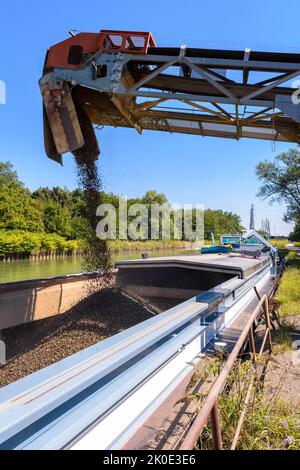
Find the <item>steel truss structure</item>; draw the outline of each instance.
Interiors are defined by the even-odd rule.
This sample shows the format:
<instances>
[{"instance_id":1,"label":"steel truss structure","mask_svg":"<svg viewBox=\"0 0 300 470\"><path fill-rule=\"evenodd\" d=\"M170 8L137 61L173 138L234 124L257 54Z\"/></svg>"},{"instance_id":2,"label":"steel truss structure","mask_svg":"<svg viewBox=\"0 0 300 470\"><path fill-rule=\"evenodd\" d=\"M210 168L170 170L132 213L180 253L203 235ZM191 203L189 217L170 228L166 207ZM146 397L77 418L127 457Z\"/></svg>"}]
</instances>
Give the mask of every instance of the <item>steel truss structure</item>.
<instances>
[{"instance_id":1,"label":"steel truss structure","mask_svg":"<svg viewBox=\"0 0 300 470\"><path fill-rule=\"evenodd\" d=\"M150 47L144 53L102 49L93 54L86 54L79 66L47 66L40 83L48 118L56 146L55 152L48 151L48 156L60 160L60 154L82 148L87 140L79 115L79 127L76 121L76 111L81 110L95 126L133 127L141 134L144 129L162 131L239 139L243 137L300 143L300 112L296 79L300 72L300 54L263 52L198 49L191 49L184 45L179 48ZM61 106L68 109L72 126L66 124L66 118L60 110L60 132L53 123L53 105L51 101L54 95L56 110L59 92L63 91L62 101L71 98L75 107L75 114L71 104ZM78 156L79 160L85 158L84 151ZM90 152L96 157L97 148Z\"/></svg>"}]
</instances>

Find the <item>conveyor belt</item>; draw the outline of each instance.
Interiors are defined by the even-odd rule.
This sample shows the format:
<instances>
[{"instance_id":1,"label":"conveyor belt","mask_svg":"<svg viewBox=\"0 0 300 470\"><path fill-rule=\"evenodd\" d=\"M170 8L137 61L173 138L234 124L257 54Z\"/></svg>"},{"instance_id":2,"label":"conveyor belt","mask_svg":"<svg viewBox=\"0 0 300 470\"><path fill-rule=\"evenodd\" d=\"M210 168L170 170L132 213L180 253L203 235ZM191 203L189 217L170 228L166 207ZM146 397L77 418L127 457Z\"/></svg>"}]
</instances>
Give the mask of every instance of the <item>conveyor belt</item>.
<instances>
[{"instance_id":1,"label":"conveyor belt","mask_svg":"<svg viewBox=\"0 0 300 470\"><path fill-rule=\"evenodd\" d=\"M187 47L186 54L189 57L197 57L232 60L244 60L245 54L245 50L227 50L200 48L193 48ZM250 51L248 60L252 61L273 62L283 63L285 64L292 63L290 64L300 63L300 54L294 53L271 52L257 51ZM152 47L148 49L148 54L153 55L179 56L180 52L180 48L176 47Z\"/></svg>"}]
</instances>

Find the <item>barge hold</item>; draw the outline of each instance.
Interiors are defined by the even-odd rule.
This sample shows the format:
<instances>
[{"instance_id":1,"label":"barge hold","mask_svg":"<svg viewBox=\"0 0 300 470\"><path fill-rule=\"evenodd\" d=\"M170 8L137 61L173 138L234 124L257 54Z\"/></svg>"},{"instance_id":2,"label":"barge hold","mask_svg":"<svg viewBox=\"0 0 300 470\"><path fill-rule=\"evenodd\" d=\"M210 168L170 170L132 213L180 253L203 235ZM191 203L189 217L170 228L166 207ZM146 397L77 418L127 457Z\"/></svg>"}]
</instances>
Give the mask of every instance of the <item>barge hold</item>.
<instances>
[{"instance_id":1,"label":"barge hold","mask_svg":"<svg viewBox=\"0 0 300 470\"><path fill-rule=\"evenodd\" d=\"M205 255L124 262L118 264L117 283L120 287L154 288L147 293L148 297L154 296L171 297L184 279L189 279L188 285L183 285L183 291L176 297L188 298L171 308L136 325L9 385L0 389L0 449L125 449L132 441L134 448L142 448L135 440L147 421L153 419L166 401L170 401L180 386L193 372L207 347L222 335L224 331L241 320L258 300L257 292L271 292L276 282L276 275L273 256L266 252L260 259L245 258L240 255L222 255L212 258ZM217 283L205 289L200 287L209 274L216 277ZM170 276L172 269L176 270L176 275ZM195 290L199 292L193 296L189 295ZM220 282L219 276L225 276Z\"/></svg>"},{"instance_id":2,"label":"barge hold","mask_svg":"<svg viewBox=\"0 0 300 470\"><path fill-rule=\"evenodd\" d=\"M2 330L2 339L6 345L6 365L0 369L0 388L8 384L59 361L92 345L99 342L151 317L159 312L158 308L131 296L126 293L112 289L96 292L80 302L65 313Z\"/></svg>"}]
</instances>

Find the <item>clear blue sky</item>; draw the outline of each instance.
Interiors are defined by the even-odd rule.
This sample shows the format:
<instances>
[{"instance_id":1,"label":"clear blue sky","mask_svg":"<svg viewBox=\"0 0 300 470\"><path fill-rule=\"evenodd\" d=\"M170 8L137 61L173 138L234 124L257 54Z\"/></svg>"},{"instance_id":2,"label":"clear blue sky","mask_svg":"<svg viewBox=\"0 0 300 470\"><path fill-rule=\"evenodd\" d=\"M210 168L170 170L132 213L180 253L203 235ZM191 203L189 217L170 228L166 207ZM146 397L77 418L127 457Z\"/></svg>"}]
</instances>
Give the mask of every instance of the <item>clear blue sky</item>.
<instances>
[{"instance_id":1,"label":"clear blue sky","mask_svg":"<svg viewBox=\"0 0 300 470\"><path fill-rule=\"evenodd\" d=\"M9 0L1 3L0 12L1 23L0 32L1 55L0 70L0 79L7 83L7 105L0 105L0 160L12 162L21 179L32 189L42 186L62 185L72 189L76 184L73 157L69 155L64 156L64 168L45 157L43 146L41 103L38 83L47 47L68 37L68 30L73 28L81 31L96 32L101 29L115 29L151 31L160 46L180 46L183 42L192 47L226 48L299 52L299 1L291 0L285 3L278 0L253 0L249 2L216 0L211 2L170 0L146 2L137 1L53 0L49 3L34 0L28 1ZM141 137L132 129L106 128L98 133L102 152L99 167L103 176L105 190L129 196L137 196L152 188L165 193L172 203L204 203L207 208L230 210L241 215L244 224L248 227L250 204L254 202L256 209L256 221L259 228L262 217L268 217L277 233L288 233L291 227L282 222L282 208L277 205L270 206L255 197L258 186L254 168L257 162L263 159L273 159L277 152L287 150L291 145L276 143L275 154L270 142L250 140L233 141L225 139L171 134L145 131Z\"/></svg>"}]
</instances>

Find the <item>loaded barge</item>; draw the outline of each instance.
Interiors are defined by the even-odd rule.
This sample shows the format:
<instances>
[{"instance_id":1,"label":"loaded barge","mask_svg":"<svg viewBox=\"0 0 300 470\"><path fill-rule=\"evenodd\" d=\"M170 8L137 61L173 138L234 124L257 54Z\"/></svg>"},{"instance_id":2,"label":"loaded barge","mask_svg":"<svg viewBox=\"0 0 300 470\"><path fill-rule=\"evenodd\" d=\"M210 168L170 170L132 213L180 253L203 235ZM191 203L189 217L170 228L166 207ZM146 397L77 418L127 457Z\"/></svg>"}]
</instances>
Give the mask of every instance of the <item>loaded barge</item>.
<instances>
[{"instance_id":1,"label":"loaded barge","mask_svg":"<svg viewBox=\"0 0 300 470\"><path fill-rule=\"evenodd\" d=\"M195 370L208 349L221 339L229 350L237 341L250 316L263 295L272 296L281 267L276 258L276 251L269 243L260 240L261 249L259 255L236 253L197 255L186 255L119 262L116 267L115 278L109 289L125 292L149 304L158 305L160 301L174 306L154 312L147 319L139 323L0 389L0 449L118 449L161 448L158 439L166 422L176 420L175 410ZM38 281L37 286L17 283L2 286L0 309L0 318L5 315L5 298L10 298L12 308L13 301L18 302L31 291L31 297L50 299L53 292L58 291L54 279ZM61 296L60 304L71 298L73 280L68 276L58 281ZM37 302L31 302L31 308L37 310L21 321L30 322L43 317ZM46 316L60 314L67 317L54 301ZM79 274L74 281L78 288L78 282L83 282ZM98 299L101 304L101 290ZM4 325L7 327L7 316Z\"/></svg>"}]
</instances>

